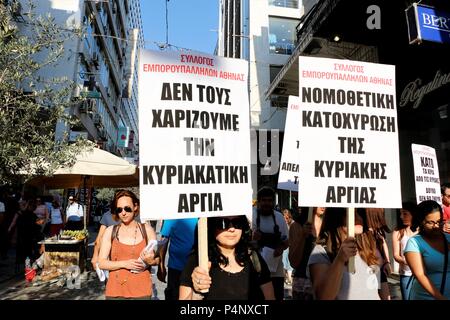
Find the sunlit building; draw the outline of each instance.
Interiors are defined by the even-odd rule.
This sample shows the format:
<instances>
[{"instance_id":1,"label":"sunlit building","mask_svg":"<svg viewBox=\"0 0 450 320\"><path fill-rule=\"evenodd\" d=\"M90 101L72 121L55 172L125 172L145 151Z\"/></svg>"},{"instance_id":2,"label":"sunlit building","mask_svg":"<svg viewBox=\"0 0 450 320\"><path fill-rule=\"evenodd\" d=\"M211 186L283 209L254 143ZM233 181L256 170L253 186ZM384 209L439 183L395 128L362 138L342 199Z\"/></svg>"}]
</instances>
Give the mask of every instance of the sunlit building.
<instances>
[{"instance_id":1,"label":"sunlit building","mask_svg":"<svg viewBox=\"0 0 450 320\"><path fill-rule=\"evenodd\" d=\"M64 56L53 65L40 70L39 74L42 78L65 77L78 83L70 98L73 102L68 112L79 118L81 124L69 127L63 124L58 124L56 138L61 139L66 131L72 140L81 135L95 142L101 148L126 158L133 162L137 161L138 141L137 96L137 48L144 46L140 5L139 0L114 0L110 1L92 0L74 0L70 1L60 0L40 0L34 9L35 13L42 15L50 14L63 30L81 29L81 36L70 37L64 44ZM23 14L29 9L26 1L21 1ZM26 31L26 26L18 22L18 26Z\"/></svg>"}]
</instances>

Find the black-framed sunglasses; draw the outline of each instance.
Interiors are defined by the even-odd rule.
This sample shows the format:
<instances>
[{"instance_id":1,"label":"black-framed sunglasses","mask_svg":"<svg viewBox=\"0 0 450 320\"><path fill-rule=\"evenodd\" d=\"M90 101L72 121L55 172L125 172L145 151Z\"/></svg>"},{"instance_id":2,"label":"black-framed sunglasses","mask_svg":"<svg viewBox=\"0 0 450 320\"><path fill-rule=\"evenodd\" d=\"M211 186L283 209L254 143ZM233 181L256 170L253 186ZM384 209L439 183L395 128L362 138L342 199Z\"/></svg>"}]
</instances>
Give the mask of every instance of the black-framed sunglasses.
<instances>
[{"instance_id":1,"label":"black-framed sunglasses","mask_svg":"<svg viewBox=\"0 0 450 320\"><path fill-rule=\"evenodd\" d=\"M430 227L434 227L435 225L439 227L444 225L444 221L443 220L435 221L426 221L426 219L423 223L425 224L423 225L426 225Z\"/></svg>"},{"instance_id":2,"label":"black-framed sunglasses","mask_svg":"<svg viewBox=\"0 0 450 320\"><path fill-rule=\"evenodd\" d=\"M227 218L217 217L214 222L216 229L223 230L233 227L236 229L242 229L245 227L246 223L245 218L240 217L238 218Z\"/></svg>"},{"instance_id":3,"label":"black-framed sunglasses","mask_svg":"<svg viewBox=\"0 0 450 320\"><path fill-rule=\"evenodd\" d=\"M130 207L128 206L124 206L126 207L121 208L123 207L118 207L115 209L115 213L118 214L119 214L124 210L129 213L133 211L134 210Z\"/></svg>"}]
</instances>

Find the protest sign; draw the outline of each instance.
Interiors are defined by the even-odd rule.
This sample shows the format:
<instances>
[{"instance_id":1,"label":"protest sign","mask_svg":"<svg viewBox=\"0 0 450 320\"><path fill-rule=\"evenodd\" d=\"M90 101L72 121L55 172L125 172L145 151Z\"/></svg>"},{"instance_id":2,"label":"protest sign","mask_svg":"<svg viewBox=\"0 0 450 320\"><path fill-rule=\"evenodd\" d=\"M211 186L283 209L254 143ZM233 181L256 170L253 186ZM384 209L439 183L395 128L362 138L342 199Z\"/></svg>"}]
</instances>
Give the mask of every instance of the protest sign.
<instances>
[{"instance_id":1,"label":"protest sign","mask_svg":"<svg viewBox=\"0 0 450 320\"><path fill-rule=\"evenodd\" d=\"M140 54L139 77L139 126L141 217L145 220L249 214L251 210L252 195L250 165L250 143L247 75L248 63L244 60L225 58L200 53L184 52L158 52L143 50Z\"/></svg>"},{"instance_id":2,"label":"protest sign","mask_svg":"<svg viewBox=\"0 0 450 320\"><path fill-rule=\"evenodd\" d=\"M300 107L299 98L294 96L289 96L287 114L286 118L282 152L278 180L278 189L288 190L298 192L298 170L299 153L298 126L300 122Z\"/></svg>"},{"instance_id":3,"label":"protest sign","mask_svg":"<svg viewBox=\"0 0 450 320\"><path fill-rule=\"evenodd\" d=\"M397 114L395 86L395 66L355 61L307 57L301 56L299 60L299 94L301 115L298 127L298 139L302 145L299 157L299 204L303 206L350 207L369 207L396 208L401 207L401 195L399 161Z\"/></svg>"},{"instance_id":4,"label":"protest sign","mask_svg":"<svg viewBox=\"0 0 450 320\"><path fill-rule=\"evenodd\" d=\"M412 144L411 146L413 159L416 195L417 203L427 200L433 200L441 204L442 202L438 164L435 149L424 145Z\"/></svg>"}]
</instances>

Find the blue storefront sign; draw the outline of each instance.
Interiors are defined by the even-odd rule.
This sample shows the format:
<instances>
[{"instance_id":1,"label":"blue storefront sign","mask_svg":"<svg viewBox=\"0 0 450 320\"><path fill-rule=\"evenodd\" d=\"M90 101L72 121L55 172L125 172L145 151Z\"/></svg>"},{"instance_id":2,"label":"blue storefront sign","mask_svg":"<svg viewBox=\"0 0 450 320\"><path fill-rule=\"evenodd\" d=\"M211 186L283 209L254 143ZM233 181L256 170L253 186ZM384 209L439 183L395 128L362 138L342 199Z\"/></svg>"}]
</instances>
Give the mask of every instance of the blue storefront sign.
<instances>
[{"instance_id":1,"label":"blue storefront sign","mask_svg":"<svg viewBox=\"0 0 450 320\"><path fill-rule=\"evenodd\" d=\"M423 41L428 41L442 43L450 43L450 13L438 10L432 7L421 5L415 3L406 10L409 36L410 43L420 43Z\"/></svg>"},{"instance_id":2,"label":"blue storefront sign","mask_svg":"<svg viewBox=\"0 0 450 320\"><path fill-rule=\"evenodd\" d=\"M117 146L121 148L127 147L128 146L129 134L130 132L129 127L119 127L118 130L118 135Z\"/></svg>"}]
</instances>

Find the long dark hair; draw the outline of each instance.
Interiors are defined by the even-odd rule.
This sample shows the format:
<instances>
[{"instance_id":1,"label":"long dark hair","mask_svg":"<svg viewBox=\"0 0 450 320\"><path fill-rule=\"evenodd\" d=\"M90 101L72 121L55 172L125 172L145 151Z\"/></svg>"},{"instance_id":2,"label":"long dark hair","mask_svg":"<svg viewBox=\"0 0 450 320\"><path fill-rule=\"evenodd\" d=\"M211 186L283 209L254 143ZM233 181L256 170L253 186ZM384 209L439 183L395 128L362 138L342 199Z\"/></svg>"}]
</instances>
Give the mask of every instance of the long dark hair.
<instances>
[{"instance_id":1,"label":"long dark hair","mask_svg":"<svg viewBox=\"0 0 450 320\"><path fill-rule=\"evenodd\" d=\"M412 226L413 224L414 230L422 225L422 223L425 219L426 216L434 212L439 212L440 214L440 220L444 219L443 218L443 211L441 206L436 201L430 200L425 200L417 205L417 209L416 213L413 217ZM419 228L419 234L423 235L423 232L424 228Z\"/></svg>"},{"instance_id":2,"label":"long dark hair","mask_svg":"<svg viewBox=\"0 0 450 320\"><path fill-rule=\"evenodd\" d=\"M216 238L217 221L223 217L210 217L207 222L208 228L208 251L209 259L213 266L217 266L222 265L227 266L229 263L228 258L223 255L218 245ZM242 234L240 239L235 248L235 257L236 261L240 266L244 266L245 262L250 260L249 247L249 243L251 235L250 227L247 219L245 215L233 217L235 219L239 219L243 226L241 230L242 230ZM198 243L197 232L196 233L196 239L195 243ZM197 246L195 246L195 250L197 250Z\"/></svg>"},{"instance_id":3,"label":"long dark hair","mask_svg":"<svg viewBox=\"0 0 450 320\"><path fill-rule=\"evenodd\" d=\"M415 228L413 230L413 225L414 217L416 214L417 206L414 202L410 201L408 201L402 203L402 209L407 211L411 214L412 218L410 229L414 232ZM404 236L405 230L408 226L403 223L403 221L400 216L401 216L401 209L397 209L397 225L395 229L395 230L399 232L399 236L400 240Z\"/></svg>"},{"instance_id":4,"label":"long dark hair","mask_svg":"<svg viewBox=\"0 0 450 320\"><path fill-rule=\"evenodd\" d=\"M342 243L347 237L342 227L346 226L346 212L345 208L327 208L322 223L321 229L317 241L318 244L323 245L331 261L333 261L337 254ZM355 234L355 238L359 254L364 261L370 266L378 263L378 259L376 255L376 241L374 235L368 231L366 216L365 211L360 215L358 211L359 216L354 217L362 220L361 223L363 227L363 234Z\"/></svg>"},{"instance_id":5,"label":"long dark hair","mask_svg":"<svg viewBox=\"0 0 450 320\"><path fill-rule=\"evenodd\" d=\"M367 208L365 209L359 209L361 213L365 212L366 216L367 224L370 232L372 232L376 240L376 245L379 251L382 255L384 260L388 259L387 254L384 249L384 243L386 239L386 232L390 233L391 231L387 225L385 218L384 208Z\"/></svg>"}]
</instances>

